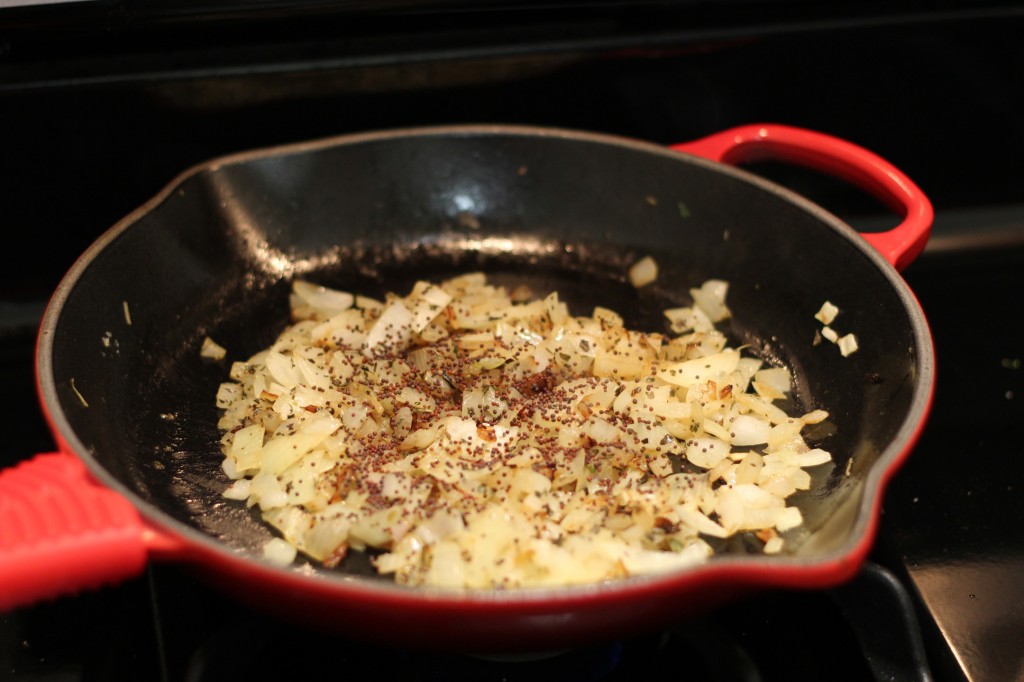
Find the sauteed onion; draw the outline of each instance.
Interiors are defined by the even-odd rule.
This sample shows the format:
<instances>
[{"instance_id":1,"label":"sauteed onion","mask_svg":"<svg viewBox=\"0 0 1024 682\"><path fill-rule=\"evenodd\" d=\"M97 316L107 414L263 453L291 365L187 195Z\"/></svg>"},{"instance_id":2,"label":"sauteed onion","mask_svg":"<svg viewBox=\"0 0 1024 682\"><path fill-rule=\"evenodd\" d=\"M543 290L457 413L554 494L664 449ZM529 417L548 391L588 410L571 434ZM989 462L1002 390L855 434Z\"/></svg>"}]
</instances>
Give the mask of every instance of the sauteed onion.
<instances>
[{"instance_id":1,"label":"sauteed onion","mask_svg":"<svg viewBox=\"0 0 1024 682\"><path fill-rule=\"evenodd\" d=\"M730 347L715 323L729 317L726 282L714 280L691 292L695 305L665 311L668 333L646 333L627 329L616 311L596 307L589 316L573 316L556 291L538 299L488 283L483 273L471 273L439 283L418 282L407 295L389 294L381 301L296 280L291 297L293 322L269 348L233 366L217 394L225 472L232 481L224 496L258 506L262 516L295 549L329 567L341 562L350 549L371 550L377 570L405 584L468 588L496 588L585 583L675 568L707 560L714 540L746 532L764 553L784 550L784 532L802 524L801 514L786 498L811 484L807 468L830 462L830 454L805 443L801 429L828 417L822 410L792 417L775 404L790 392L790 374ZM278 540L266 557L291 561Z\"/></svg>"}]
</instances>

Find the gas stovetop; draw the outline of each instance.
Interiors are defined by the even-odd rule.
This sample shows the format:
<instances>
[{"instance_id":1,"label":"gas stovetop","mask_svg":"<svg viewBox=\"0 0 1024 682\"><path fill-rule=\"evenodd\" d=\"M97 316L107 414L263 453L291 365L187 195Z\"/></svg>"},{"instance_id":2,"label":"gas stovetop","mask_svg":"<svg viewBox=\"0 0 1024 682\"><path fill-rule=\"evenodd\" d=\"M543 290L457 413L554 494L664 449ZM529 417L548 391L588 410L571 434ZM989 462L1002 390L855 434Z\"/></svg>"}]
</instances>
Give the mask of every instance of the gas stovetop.
<instances>
[{"instance_id":1,"label":"gas stovetop","mask_svg":"<svg viewBox=\"0 0 1024 682\"><path fill-rule=\"evenodd\" d=\"M1024 267L1024 118L1018 74L1024 72L1021 18L1012 10L967 19L934 15L758 29L701 37L700 30L644 42L650 22L635 22L632 50L620 29L605 36L589 21L586 48L546 45L463 57L425 52L371 58L298 62L250 73L213 59L206 69L175 70L164 62L132 65L131 78L48 78L45 64L25 58L25 78L0 82L0 174L6 183L0 201L9 253L38 259L29 271L9 266L0 275L0 404L13 423L0 463L9 464L54 447L34 396L32 360L35 332L45 301L74 259L92 240L188 166L227 152L372 128L441 123L493 121L584 128L671 144L732 126L766 119L843 136L888 158L915 180L937 206L935 232L927 250L904 274L929 319L935 339L939 378L933 413L913 454L888 487L877 545L860 577L832 592L767 592L654 633L565 652L540 652L496 659L346 642L253 612L209 587L183 567L157 564L129 583L0 615L0 678L26 681L110 679L217 680L375 670L407 680L636 679L640 676L718 680L1019 679L1024 675L1024 476L1016 428L1024 414L1024 335L1017 320ZM817 201L862 230L887 222L880 208L849 188L787 167L752 167ZM0 58L19 53L19 33L9 31L0 12ZM9 76L18 64L7 61L0 72Z\"/></svg>"}]
</instances>

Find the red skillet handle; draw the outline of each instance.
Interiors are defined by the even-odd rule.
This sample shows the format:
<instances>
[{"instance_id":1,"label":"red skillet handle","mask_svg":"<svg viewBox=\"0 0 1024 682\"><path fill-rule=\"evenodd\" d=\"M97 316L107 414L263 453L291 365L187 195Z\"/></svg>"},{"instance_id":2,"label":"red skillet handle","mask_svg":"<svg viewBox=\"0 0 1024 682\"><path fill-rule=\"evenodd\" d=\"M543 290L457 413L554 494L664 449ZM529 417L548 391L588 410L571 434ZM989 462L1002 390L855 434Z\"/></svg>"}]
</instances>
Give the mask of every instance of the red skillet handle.
<instances>
[{"instance_id":1,"label":"red skillet handle","mask_svg":"<svg viewBox=\"0 0 1024 682\"><path fill-rule=\"evenodd\" d=\"M58 596L117 582L141 574L147 561L146 527L130 502L114 492L90 483L83 464L68 454L43 454L0 473L0 612Z\"/></svg>"},{"instance_id":2,"label":"red skillet handle","mask_svg":"<svg viewBox=\"0 0 1024 682\"><path fill-rule=\"evenodd\" d=\"M863 189L882 201L904 218L896 228L880 233L861 233L862 237L875 247L894 267L901 270L911 263L922 251L928 239L933 219L933 208L924 193L904 174L885 160L869 151L844 140L808 130L772 124L736 127L692 142L671 146L675 150L734 165L764 159L781 160L808 167L839 177Z\"/></svg>"}]
</instances>

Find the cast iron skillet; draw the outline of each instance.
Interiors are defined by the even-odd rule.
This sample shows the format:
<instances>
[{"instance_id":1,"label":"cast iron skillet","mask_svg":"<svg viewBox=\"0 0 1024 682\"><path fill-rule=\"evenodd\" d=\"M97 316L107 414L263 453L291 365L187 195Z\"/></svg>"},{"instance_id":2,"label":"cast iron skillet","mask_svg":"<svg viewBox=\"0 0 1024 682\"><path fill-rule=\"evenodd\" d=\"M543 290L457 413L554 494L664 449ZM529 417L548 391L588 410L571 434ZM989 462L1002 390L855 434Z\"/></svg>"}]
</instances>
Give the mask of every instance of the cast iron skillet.
<instances>
[{"instance_id":1,"label":"cast iron skillet","mask_svg":"<svg viewBox=\"0 0 1024 682\"><path fill-rule=\"evenodd\" d=\"M37 371L41 397L61 452L42 456L0 475L0 609L136 575L149 559L181 561L243 600L291 618L354 636L413 646L496 651L554 648L647 629L766 586L816 588L834 585L854 575L873 540L883 486L913 446L928 410L934 383L933 352L928 327L913 296L895 270L917 255L927 238L932 216L929 202L902 173L860 147L808 131L768 125L735 129L673 150L631 140L563 130L497 126L414 129L351 136L227 157L193 169L101 237L73 267L49 304L39 336ZM663 330L662 308L688 303L687 289L715 276L731 281L729 334L769 361L791 367L800 409L827 408L833 418L812 437L835 455L835 466L817 474L812 490L796 498L807 523L783 556L752 555L740 536L704 567L574 588L467 592L399 587L373 573L359 554L332 572L299 563L292 569L277 568L261 560L260 547L272 535L243 504L224 500L214 396L228 366L200 361L199 344L209 335L241 360L269 343L287 322L287 290L292 277L371 294L406 290L417 278L439 278L482 269L498 282L530 284L537 293L554 288L582 314L598 303L622 311L630 326ZM790 160L842 176L890 202L904 218L898 228L867 241L831 215L790 192L728 165L760 155ZM857 334L861 350L845 359L830 342L813 343L820 324L813 315L827 298L842 310L836 329ZM649 254L661 265L657 283L637 291L625 281L629 264Z\"/></svg>"}]
</instances>

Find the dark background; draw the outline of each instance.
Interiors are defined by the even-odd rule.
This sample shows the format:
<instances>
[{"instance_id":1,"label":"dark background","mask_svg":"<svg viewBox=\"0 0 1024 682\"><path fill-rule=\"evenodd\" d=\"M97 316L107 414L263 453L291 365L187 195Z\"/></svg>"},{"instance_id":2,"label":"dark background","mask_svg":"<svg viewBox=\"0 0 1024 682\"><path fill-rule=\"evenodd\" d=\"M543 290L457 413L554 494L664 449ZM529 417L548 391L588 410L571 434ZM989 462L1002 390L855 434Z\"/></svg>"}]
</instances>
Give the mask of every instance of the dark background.
<instances>
[{"instance_id":1,"label":"dark background","mask_svg":"<svg viewBox=\"0 0 1024 682\"><path fill-rule=\"evenodd\" d=\"M71 262L95 237L188 167L223 153L362 130L456 122L508 122L572 127L632 136L664 144L685 141L737 124L770 121L811 128L846 138L881 154L911 176L942 211L1019 202L1024 179L1020 73L1024 73L1020 9L985 3L933 3L697 2L448 2L107 2L95 1L0 10L0 213L8 254L40 254L27 276L6 268L0 282L7 295L29 300L54 287ZM822 203L850 220L878 209L843 187L807 188Z\"/></svg>"}]
</instances>

